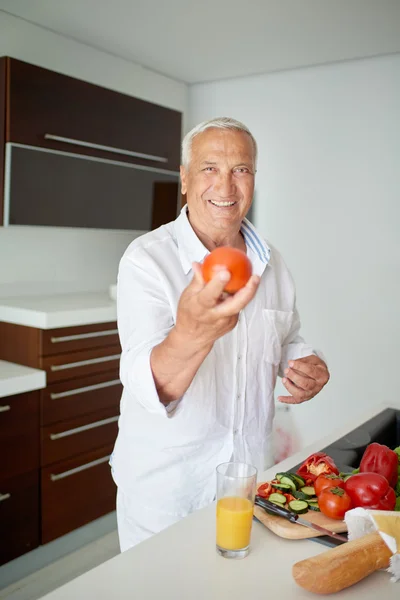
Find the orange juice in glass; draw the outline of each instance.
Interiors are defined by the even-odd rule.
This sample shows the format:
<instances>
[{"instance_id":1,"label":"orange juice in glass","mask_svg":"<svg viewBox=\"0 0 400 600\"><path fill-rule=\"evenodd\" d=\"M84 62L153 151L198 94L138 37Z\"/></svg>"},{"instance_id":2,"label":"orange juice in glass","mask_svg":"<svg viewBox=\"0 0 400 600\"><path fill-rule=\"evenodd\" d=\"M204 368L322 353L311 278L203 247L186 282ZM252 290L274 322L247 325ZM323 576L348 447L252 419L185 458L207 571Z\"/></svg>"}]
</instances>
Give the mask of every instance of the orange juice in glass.
<instances>
[{"instance_id":1,"label":"orange juice in glass","mask_svg":"<svg viewBox=\"0 0 400 600\"><path fill-rule=\"evenodd\" d=\"M257 471L255 467L242 463L231 462L222 464L217 467L217 497L216 520L216 547L219 554L227 558L243 558L248 555L250 543L256 485Z\"/></svg>"}]
</instances>

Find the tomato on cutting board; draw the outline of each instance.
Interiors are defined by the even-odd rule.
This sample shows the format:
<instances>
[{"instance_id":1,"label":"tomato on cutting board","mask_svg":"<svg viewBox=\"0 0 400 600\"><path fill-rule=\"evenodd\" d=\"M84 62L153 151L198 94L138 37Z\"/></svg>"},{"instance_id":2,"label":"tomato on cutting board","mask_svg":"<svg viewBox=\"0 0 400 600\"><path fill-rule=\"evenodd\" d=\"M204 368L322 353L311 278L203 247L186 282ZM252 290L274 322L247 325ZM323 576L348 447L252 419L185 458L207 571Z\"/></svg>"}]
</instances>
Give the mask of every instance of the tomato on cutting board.
<instances>
[{"instance_id":1,"label":"tomato on cutting board","mask_svg":"<svg viewBox=\"0 0 400 600\"><path fill-rule=\"evenodd\" d=\"M318 498L324 489L328 488L337 487L344 488L344 480L333 474L328 475L322 475L318 476L314 483L315 492Z\"/></svg>"},{"instance_id":2,"label":"tomato on cutting board","mask_svg":"<svg viewBox=\"0 0 400 600\"><path fill-rule=\"evenodd\" d=\"M206 257L202 265L202 273L206 284L220 271L225 269L230 272L231 278L225 286L224 291L233 294L246 285L252 274L252 265L245 252L235 248L226 246L222 246L215 249Z\"/></svg>"},{"instance_id":3,"label":"tomato on cutting board","mask_svg":"<svg viewBox=\"0 0 400 600\"><path fill-rule=\"evenodd\" d=\"M324 488L318 498L318 502L321 512L326 516L333 519L343 520L345 513L352 508L352 502L350 497L343 488L337 487Z\"/></svg>"}]
</instances>

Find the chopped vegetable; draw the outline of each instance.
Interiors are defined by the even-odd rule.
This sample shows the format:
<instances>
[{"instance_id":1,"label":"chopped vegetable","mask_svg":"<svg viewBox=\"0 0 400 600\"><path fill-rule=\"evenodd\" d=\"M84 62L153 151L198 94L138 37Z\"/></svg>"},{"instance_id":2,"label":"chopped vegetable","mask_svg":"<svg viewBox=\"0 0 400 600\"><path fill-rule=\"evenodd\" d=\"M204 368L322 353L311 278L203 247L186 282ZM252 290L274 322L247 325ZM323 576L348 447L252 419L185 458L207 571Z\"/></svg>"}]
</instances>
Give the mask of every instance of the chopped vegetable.
<instances>
[{"instance_id":1,"label":"chopped vegetable","mask_svg":"<svg viewBox=\"0 0 400 600\"><path fill-rule=\"evenodd\" d=\"M384 445L375 442L368 445L363 455L360 465L360 473L376 473L381 475L386 478L391 487L395 488L398 481L398 454L385 445Z\"/></svg>"},{"instance_id":2,"label":"chopped vegetable","mask_svg":"<svg viewBox=\"0 0 400 600\"><path fill-rule=\"evenodd\" d=\"M280 503L282 506L286 504L286 498L283 494L277 493L273 493L269 496L268 500L272 502Z\"/></svg>"},{"instance_id":3,"label":"chopped vegetable","mask_svg":"<svg viewBox=\"0 0 400 600\"><path fill-rule=\"evenodd\" d=\"M332 474L330 473L340 474L332 458L322 452L318 452L308 457L302 464L296 473L307 481L314 481L320 474Z\"/></svg>"},{"instance_id":4,"label":"chopped vegetable","mask_svg":"<svg viewBox=\"0 0 400 600\"><path fill-rule=\"evenodd\" d=\"M289 510L297 514L303 514L307 512L309 507L308 503L304 501L298 500L294 500L289 503Z\"/></svg>"}]
</instances>

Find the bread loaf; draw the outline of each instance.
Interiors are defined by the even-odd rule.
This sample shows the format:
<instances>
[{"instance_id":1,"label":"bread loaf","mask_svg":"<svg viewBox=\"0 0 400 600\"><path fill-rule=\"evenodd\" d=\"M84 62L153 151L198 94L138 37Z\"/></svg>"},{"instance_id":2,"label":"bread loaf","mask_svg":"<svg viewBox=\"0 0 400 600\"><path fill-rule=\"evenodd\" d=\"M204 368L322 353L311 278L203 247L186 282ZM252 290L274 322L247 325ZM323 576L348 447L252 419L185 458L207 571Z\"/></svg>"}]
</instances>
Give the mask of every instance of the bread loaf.
<instances>
[{"instance_id":1,"label":"bread loaf","mask_svg":"<svg viewBox=\"0 0 400 600\"><path fill-rule=\"evenodd\" d=\"M389 566L390 558L392 554L378 533L374 532L360 538L324 552L316 556L294 564L292 571L293 576L297 584L307 590L319 594L327 594L334 593L351 586L375 571Z\"/></svg>"}]
</instances>

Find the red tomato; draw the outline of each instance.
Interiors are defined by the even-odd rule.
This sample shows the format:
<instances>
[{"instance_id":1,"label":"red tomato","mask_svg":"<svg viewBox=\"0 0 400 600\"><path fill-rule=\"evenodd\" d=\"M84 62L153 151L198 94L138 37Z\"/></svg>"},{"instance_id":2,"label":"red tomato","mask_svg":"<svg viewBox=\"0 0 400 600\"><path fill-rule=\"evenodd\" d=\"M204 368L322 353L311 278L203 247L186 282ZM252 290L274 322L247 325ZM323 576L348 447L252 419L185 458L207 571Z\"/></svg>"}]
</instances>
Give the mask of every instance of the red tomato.
<instances>
[{"instance_id":1,"label":"red tomato","mask_svg":"<svg viewBox=\"0 0 400 600\"><path fill-rule=\"evenodd\" d=\"M327 488L337 487L344 488L344 482L341 478L336 475L330 474L332 475L322 475L318 476L314 483L314 487L316 495L319 496L322 491Z\"/></svg>"},{"instance_id":2,"label":"red tomato","mask_svg":"<svg viewBox=\"0 0 400 600\"><path fill-rule=\"evenodd\" d=\"M342 488L336 487L332 487L323 489L318 499L318 504L322 513L326 516L333 519L343 520L345 513L352 508L352 502L350 496Z\"/></svg>"},{"instance_id":3,"label":"red tomato","mask_svg":"<svg viewBox=\"0 0 400 600\"><path fill-rule=\"evenodd\" d=\"M229 271L231 275L231 279L227 283L224 291L233 294L245 286L252 274L252 265L246 254L242 251L235 248L222 246L217 248L210 253L205 259L202 266L203 277L206 283L212 279L218 271L225 269Z\"/></svg>"}]
</instances>

